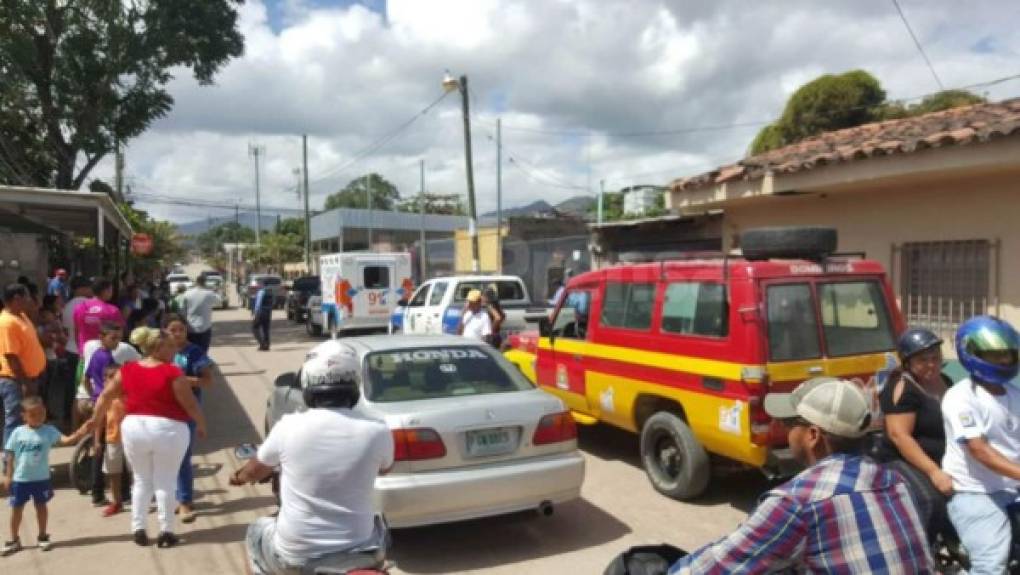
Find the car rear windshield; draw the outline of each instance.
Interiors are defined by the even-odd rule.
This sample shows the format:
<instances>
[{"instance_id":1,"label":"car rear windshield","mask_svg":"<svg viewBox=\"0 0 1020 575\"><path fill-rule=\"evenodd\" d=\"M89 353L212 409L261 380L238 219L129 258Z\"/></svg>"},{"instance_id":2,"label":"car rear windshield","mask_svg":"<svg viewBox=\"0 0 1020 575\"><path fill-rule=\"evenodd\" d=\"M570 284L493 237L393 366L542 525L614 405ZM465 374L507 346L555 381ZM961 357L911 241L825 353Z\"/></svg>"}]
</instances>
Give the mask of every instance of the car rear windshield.
<instances>
[{"instance_id":1,"label":"car rear windshield","mask_svg":"<svg viewBox=\"0 0 1020 575\"><path fill-rule=\"evenodd\" d=\"M524 378L515 378L487 352L479 347L460 347L438 347L403 349L369 354L366 359L368 378L365 392L369 400L375 402L396 402L520 391L531 388Z\"/></svg>"},{"instance_id":2,"label":"car rear windshield","mask_svg":"<svg viewBox=\"0 0 1020 575\"><path fill-rule=\"evenodd\" d=\"M277 277L264 277L257 280L264 285L270 285L268 286L277 285L281 285L281 278Z\"/></svg>"},{"instance_id":3,"label":"car rear windshield","mask_svg":"<svg viewBox=\"0 0 1020 575\"><path fill-rule=\"evenodd\" d=\"M822 327L829 356L842 356L887 351L894 348L894 335L882 290L876 281L853 281L855 282L825 283L819 285L818 292L820 303Z\"/></svg>"},{"instance_id":4,"label":"car rear windshield","mask_svg":"<svg viewBox=\"0 0 1020 575\"><path fill-rule=\"evenodd\" d=\"M821 358L821 343L819 339L819 320L828 357L836 357L880 352L894 349L894 337L890 318L879 282L862 280L856 281L817 283L818 308L814 304L811 285L807 283L782 284L769 286L767 290L767 304L770 359L774 361L791 361ZM820 319L816 310L820 309Z\"/></svg>"},{"instance_id":5,"label":"car rear windshield","mask_svg":"<svg viewBox=\"0 0 1020 575\"><path fill-rule=\"evenodd\" d=\"M167 278L167 282L173 282L190 281L189 276L185 275L172 275Z\"/></svg>"},{"instance_id":6,"label":"car rear windshield","mask_svg":"<svg viewBox=\"0 0 1020 575\"><path fill-rule=\"evenodd\" d=\"M306 278L300 278L294 281L293 285L293 289L303 291L308 291L313 290L319 286L321 280L317 277L308 277Z\"/></svg>"},{"instance_id":7,"label":"car rear windshield","mask_svg":"<svg viewBox=\"0 0 1020 575\"><path fill-rule=\"evenodd\" d=\"M489 287L495 285L498 295L500 301L524 300L525 298L520 282L513 280L495 280L491 281L467 281L458 283L454 297L454 302L464 302L471 290L479 290L484 292Z\"/></svg>"},{"instance_id":8,"label":"car rear windshield","mask_svg":"<svg viewBox=\"0 0 1020 575\"><path fill-rule=\"evenodd\" d=\"M220 286L223 282L222 278L218 276L208 276L205 281L207 286L212 287L216 287Z\"/></svg>"}]
</instances>

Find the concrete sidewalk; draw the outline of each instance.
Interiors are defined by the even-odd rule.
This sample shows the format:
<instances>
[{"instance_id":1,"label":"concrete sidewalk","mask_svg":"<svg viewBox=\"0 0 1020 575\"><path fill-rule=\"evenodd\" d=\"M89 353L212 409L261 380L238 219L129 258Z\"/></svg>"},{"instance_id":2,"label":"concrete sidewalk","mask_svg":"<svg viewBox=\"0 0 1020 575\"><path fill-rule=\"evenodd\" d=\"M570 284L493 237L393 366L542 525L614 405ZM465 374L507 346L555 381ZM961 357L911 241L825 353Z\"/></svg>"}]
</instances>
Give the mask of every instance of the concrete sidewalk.
<instances>
[{"instance_id":1,"label":"concrete sidewalk","mask_svg":"<svg viewBox=\"0 0 1020 575\"><path fill-rule=\"evenodd\" d=\"M34 509L27 509L21 530L22 541L26 548L10 557L0 558L0 572L23 575L67 573L85 575L129 572L136 575L175 573L243 574L247 566L243 540L247 523L276 509L268 485L238 488L229 486L228 477L237 464L232 454L233 447L243 442L260 440L261 420L257 426L248 414L263 414L267 390L274 376L257 367L247 358L252 341L244 311L216 312L212 356L218 366L215 386L206 394L204 407L209 426L209 436L198 444L193 462L196 467L196 521L190 525L177 523L176 529L183 543L174 549L140 548L131 541L130 514L126 512L110 518L102 518L100 509L94 508L88 495L81 495L69 485L67 464L73 448L59 448L52 451L53 476L57 493L50 505L50 532L54 542L53 550L44 553L36 547L37 532ZM5 500L0 514L4 539L9 539L9 508ZM270 352L300 362L304 350ZM148 532L153 541L157 532L156 517L151 513ZM272 363L285 367L289 362L274 357Z\"/></svg>"}]
</instances>

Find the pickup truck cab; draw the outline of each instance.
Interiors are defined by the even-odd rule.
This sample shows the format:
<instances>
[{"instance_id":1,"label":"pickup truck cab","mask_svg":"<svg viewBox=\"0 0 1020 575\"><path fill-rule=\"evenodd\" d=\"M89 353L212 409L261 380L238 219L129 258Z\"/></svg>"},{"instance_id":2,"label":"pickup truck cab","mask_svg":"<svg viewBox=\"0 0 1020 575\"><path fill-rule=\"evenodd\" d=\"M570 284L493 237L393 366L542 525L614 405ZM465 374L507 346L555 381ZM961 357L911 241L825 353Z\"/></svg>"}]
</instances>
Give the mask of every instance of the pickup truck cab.
<instances>
[{"instance_id":1,"label":"pickup truck cab","mask_svg":"<svg viewBox=\"0 0 1020 575\"><path fill-rule=\"evenodd\" d=\"M744 242L744 257L700 255L691 259L626 265L584 273L571 279L551 316L540 318L540 330L512 337L506 357L537 385L561 398L581 424L601 422L640 434L641 458L650 481L660 493L679 499L694 499L707 487L711 474L708 453L764 471L771 476L784 476L796 471L783 426L765 413L762 400L769 391L789 391L809 377L834 376L857 381L873 401L873 423L879 419L877 392L889 371L898 364L894 344L904 325L884 270L876 261L836 256L834 231L830 247L811 259L764 257L770 250L750 250Z\"/></svg>"},{"instance_id":2,"label":"pickup truck cab","mask_svg":"<svg viewBox=\"0 0 1020 575\"><path fill-rule=\"evenodd\" d=\"M423 283L395 313L390 321L405 334L456 334L468 293L473 290L485 291L489 286L495 286L506 317L501 330L504 336L526 330L525 313L532 304L523 281L517 276L500 276L468 275L432 279Z\"/></svg>"}]
</instances>

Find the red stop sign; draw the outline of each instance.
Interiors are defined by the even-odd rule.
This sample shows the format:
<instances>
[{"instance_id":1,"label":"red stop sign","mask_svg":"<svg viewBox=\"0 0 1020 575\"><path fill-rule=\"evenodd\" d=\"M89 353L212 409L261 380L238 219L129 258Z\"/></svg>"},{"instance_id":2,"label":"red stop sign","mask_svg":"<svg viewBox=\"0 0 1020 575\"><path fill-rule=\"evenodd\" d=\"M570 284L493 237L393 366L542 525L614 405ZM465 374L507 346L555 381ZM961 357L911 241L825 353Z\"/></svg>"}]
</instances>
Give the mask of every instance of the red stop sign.
<instances>
[{"instance_id":1,"label":"red stop sign","mask_svg":"<svg viewBox=\"0 0 1020 575\"><path fill-rule=\"evenodd\" d=\"M148 255L152 250L153 244L152 239L148 234L140 233L135 233L131 239L131 249L133 254L140 255Z\"/></svg>"}]
</instances>

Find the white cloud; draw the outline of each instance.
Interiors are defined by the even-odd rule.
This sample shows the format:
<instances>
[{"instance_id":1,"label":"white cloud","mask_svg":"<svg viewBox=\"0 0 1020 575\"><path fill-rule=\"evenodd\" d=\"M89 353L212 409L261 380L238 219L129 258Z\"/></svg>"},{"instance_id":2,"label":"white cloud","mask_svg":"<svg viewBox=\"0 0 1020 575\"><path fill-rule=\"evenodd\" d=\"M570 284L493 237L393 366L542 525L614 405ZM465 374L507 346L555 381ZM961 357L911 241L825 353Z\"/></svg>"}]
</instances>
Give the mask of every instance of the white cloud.
<instances>
[{"instance_id":1,"label":"white cloud","mask_svg":"<svg viewBox=\"0 0 1020 575\"><path fill-rule=\"evenodd\" d=\"M624 132L720 126L774 118L793 89L818 75L860 68L874 72L893 99L933 92L935 83L890 4L881 3L788 1L771 3L645 0L622 3L580 0L389 0L384 15L358 4L329 7L305 0L284 0L270 12L259 0L248 0L241 9L246 55L225 67L212 87L200 87L184 72L171 84L176 109L128 147L128 175L139 191L189 199L255 202L247 143L256 141L266 146L263 205L294 205L292 169L300 164L300 133L308 133L313 206L360 174L377 170L409 196L418 190L418 159L426 159L429 189L464 193L465 181L459 95L453 93L386 146L339 172L358 152L411 117L440 95L443 70L469 75L472 90L473 136L479 211L492 210L495 203L495 119L504 119L504 198L508 204L565 199L605 180L610 189L637 183L661 183L740 157L755 134L756 126L639 137L611 135ZM952 87L1019 72L1020 36L1014 33L1019 12L1009 0L989 1L962 8L956 2L907 0L901 3L945 84ZM155 214L181 220L210 212L163 205L150 205ZM1020 81L989 89L992 99L1018 94ZM104 162L95 175L109 179L113 162Z\"/></svg>"}]
</instances>

